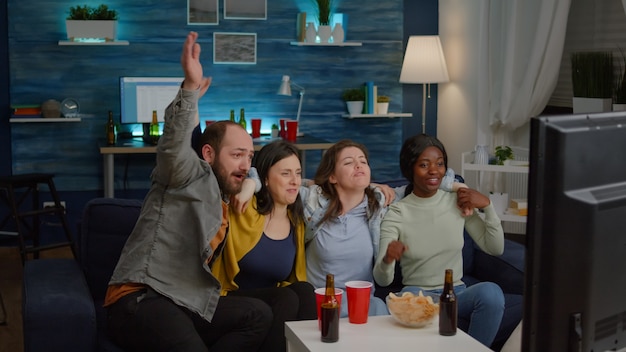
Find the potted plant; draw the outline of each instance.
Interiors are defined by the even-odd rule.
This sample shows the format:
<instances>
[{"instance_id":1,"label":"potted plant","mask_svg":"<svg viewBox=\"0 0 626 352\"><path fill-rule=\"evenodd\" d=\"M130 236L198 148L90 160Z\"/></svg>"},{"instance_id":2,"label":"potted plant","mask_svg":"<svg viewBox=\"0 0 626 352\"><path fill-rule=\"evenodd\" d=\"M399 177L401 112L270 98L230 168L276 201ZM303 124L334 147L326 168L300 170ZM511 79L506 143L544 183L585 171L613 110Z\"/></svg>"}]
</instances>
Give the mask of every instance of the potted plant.
<instances>
[{"instance_id":1,"label":"potted plant","mask_svg":"<svg viewBox=\"0 0 626 352\"><path fill-rule=\"evenodd\" d=\"M66 19L66 27L68 40L73 41L115 41L118 15L116 10L109 9L107 5L102 4L96 7L85 5L81 6L79 5L70 7L68 16Z\"/></svg>"},{"instance_id":2,"label":"potted plant","mask_svg":"<svg viewBox=\"0 0 626 352\"><path fill-rule=\"evenodd\" d=\"M390 99L388 96L383 95L379 95L377 98L377 110L378 114L380 114L384 115L388 114L388 110Z\"/></svg>"},{"instance_id":3,"label":"potted plant","mask_svg":"<svg viewBox=\"0 0 626 352\"><path fill-rule=\"evenodd\" d=\"M573 101L573 107L574 113L581 113L610 111L611 107L613 92L613 64L612 53L608 51L601 51L597 52L576 52L571 55L572 71Z\"/></svg>"},{"instance_id":4,"label":"potted plant","mask_svg":"<svg viewBox=\"0 0 626 352\"><path fill-rule=\"evenodd\" d=\"M614 79L613 102L613 111L619 111L626 110L626 57L623 52L621 48L620 49L621 62L618 68L618 73Z\"/></svg>"},{"instance_id":5,"label":"potted plant","mask_svg":"<svg viewBox=\"0 0 626 352\"><path fill-rule=\"evenodd\" d=\"M514 154L512 150L509 146L496 146L495 150L495 154L496 164L499 165L505 165L506 160L510 160L514 159Z\"/></svg>"},{"instance_id":6,"label":"potted plant","mask_svg":"<svg viewBox=\"0 0 626 352\"><path fill-rule=\"evenodd\" d=\"M317 14L319 25L317 33L322 43L328 43L331 36L331 31L330 22L332 10L332 4L333 0L312 0L314 4L317 8Z\"/></svg>"},{"instance_id":7,"label":"potted plant","mask_svg":"<svg viewBox=\"0 0 626 352\"><path fill-rule=\"evenodd\" d=\"M346 103L347 108L350 115L357 115L362 113L364 105L365 97L365 93L363 88L350 88L343 91L342 96L343 99Z\"/></svg>"},{"instance_id":8,"label":"potted plant","mask_svg":"<svg viewBox=\"0 0 626 352\"><path fill-rule=\"evenodd\" d=\"M274 139L278 137L279 133L279 128L277 124L272 124L271 129L271 138Z\"/></svg>"}]
</instances>

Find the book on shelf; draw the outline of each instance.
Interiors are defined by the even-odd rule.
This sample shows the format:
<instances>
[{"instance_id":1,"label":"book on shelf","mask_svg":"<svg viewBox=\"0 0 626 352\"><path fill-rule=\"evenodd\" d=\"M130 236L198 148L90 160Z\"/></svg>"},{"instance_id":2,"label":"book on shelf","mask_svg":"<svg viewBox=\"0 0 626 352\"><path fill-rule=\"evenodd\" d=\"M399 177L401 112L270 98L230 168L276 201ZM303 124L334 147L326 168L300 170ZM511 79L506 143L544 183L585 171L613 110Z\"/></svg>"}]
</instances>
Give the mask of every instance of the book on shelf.
<instances>
[{"instance_id":1,"label":"book on shelf","mask_svg":"<svg viewBox=\"0 0 626 352\"><path fill-rule=\"evenodd\" d=\"M36 114L39 118L40 116L42 111L41 110L41 106L39 105L12 105L11 108L11 114L16 116L19 115L29 115L26 117L32 117Z\"/></svg>"},{"instance_id":2,"label":"book on shelf","mask_svg":"<svg viewBox=\"0 0 626 352\"><path fill-rule=\"evenodd\" d=\"M305 41L306 29L306 12L299 12L297 16L297 41L299 42L303 42Z\"/></svg>"}]
</instances>

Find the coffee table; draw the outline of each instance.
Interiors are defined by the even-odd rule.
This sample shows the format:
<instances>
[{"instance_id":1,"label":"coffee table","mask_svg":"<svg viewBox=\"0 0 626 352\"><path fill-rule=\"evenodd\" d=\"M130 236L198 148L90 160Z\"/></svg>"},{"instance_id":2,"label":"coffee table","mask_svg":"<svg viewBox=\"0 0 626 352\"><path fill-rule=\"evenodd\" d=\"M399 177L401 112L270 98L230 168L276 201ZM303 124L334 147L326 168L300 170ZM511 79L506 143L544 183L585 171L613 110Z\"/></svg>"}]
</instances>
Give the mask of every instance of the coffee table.
<instances>
[{"instance_id":1,"label":"coffee table","mask_svg":"<svg viewBox=\"0 0 626 352\"><path fill-rule=\"evenodd\" d=\"M317 320L286 322L285 329L285 334L287 341L287 351L291 352L338 351L370 351L383 352L417 350L433 352L440 351L462 351L466 352L491 351L491 350L459 329L455 336L442 336L438 334L438 318L429 326L422 328L410 328L400 325L390 316L369 316L367 324L350 324L347 318L340 319L339 334L339 341L334 343L323 343L320 339L320 333Z\"/></svg>"}]
</instances>

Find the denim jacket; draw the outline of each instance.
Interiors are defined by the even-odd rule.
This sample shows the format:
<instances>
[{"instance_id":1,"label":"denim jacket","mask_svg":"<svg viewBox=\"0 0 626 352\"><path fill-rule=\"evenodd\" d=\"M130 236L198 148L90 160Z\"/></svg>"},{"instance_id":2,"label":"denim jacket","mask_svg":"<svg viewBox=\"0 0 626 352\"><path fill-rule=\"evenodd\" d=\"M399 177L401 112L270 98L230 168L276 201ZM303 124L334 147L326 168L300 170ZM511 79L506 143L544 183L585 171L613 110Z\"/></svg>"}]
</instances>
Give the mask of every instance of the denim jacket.
<instances>
[{"instance_id":1,"label":"denim jacket","mask_svg":"<svg viewBox=\"0 0 626 352\"><path fill-rule=\"evenodd\" d=\"M190 139L194 127L199 92L181 89L165 111L164 132L159 141L157 148L156 165L151 174L151 187L145 198L139 218L125 245L109 284L136 283L147 285L159 293L169 298L175 303L188 309L211 321L220 296L220 285L207 266L207 259L213 254L209 243L222 224L222 197L215 175L207 162L199 158L191 146Z\"/></svg>"}]
</instances>

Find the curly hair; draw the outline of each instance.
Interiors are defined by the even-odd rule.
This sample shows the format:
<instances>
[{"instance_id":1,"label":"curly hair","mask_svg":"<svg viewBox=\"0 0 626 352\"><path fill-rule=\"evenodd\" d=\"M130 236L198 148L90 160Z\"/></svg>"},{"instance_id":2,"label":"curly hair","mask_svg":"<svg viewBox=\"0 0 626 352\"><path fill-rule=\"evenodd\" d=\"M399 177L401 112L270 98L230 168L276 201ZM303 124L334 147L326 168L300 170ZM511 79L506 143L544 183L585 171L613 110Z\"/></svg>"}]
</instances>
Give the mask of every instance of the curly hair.
<instances>
[{"instance_id":1,"label":"curly hair","mask_svg":"<svg viewBox=\"0 0 626 352\"><path fill-rule=\"evenodd\" d=\"M260 190L257 194L257 210L260 214L267 215L274 209L274 203L266 183L270 168L281 160L293 155L300 161L298 149L291 143L281 140L277 140L266 145L258 152L254 156L253 164L256 168L262 185ZM300 195L298 194L295 202L287 206L288 213L291 221L294 226L304 222L304 215L303 206Z\"/></svg>"},{"instance_id":2,"label":"curly hair","mask_svg":"<svg viewBox=\"0 0 626 352\"><path fill-rule=\"evenodd\" d=\"M364 154L366 159L369 163L368 151L364 145L347 139L345 139L336 143L325 152L317 169L314 181L322 190L324 195L330 199L329 207L319 223L321 224L330 218L336 217L340 215L343 209L336 189L334 184L330 183L329 179L333 175L339 155L344 148L355 147L361 150ZM365 193L368 198L368 207L372 213L378 209L379 205L374 195L374 191L369 187L365 187Z\"/></svg>"}]
</instances>

